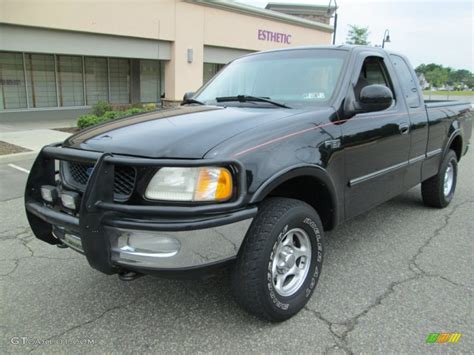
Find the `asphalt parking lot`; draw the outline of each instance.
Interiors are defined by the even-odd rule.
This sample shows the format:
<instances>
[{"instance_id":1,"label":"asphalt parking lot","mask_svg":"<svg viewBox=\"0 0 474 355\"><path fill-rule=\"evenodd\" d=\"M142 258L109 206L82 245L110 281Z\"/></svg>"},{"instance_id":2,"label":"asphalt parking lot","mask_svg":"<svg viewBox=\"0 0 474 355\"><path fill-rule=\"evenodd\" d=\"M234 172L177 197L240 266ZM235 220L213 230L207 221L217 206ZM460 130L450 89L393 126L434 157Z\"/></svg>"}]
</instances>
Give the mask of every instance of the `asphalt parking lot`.
<instances>
[{"instance_id":1,"label":"asphalt parking lot","mask_svg":"<svg viewBox=\"0 0 474 355\"><path fill-rule=\"evenodd\" d=\"M314 295L307 306L299 315L281 324L265 323L246 314L232 300L225 275L206 280L180 281L144 277L129 283L122 282L115 276L107 276L93 270L82 256L68 249L59 249L37 241L32 235L25 218L22 197L27 174L19 168L29 170L32 160L0 165L0 291L0 353L169 352L295 352L304 353L473 352L473 324L472 291L473 282L474 177L474 156L471 151L461 162L457 191L453 203L443 211L422 206L419 188L414 189L347 223L327 235L325 261L321 278ZM459 344L425 344L428 333L462 332Z\"/></svg>"}]
</instances>

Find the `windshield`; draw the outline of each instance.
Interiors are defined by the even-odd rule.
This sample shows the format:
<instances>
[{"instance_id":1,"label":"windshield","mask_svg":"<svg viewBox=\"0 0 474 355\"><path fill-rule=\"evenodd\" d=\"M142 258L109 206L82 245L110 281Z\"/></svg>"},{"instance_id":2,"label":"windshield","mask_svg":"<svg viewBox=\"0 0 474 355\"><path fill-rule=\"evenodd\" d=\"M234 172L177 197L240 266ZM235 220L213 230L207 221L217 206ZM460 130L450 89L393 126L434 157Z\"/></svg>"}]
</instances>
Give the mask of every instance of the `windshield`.
<instances>
[{"instance_id":1,"label":"windshield","mask_svg":"<svg viewBox=\"0 0 474 355\"><path fill-rule=\"evenodd\" d=\"M313 105L324 104L329 101L336 87L347 52L342 50L310 49L303 49L299 50L271 52L248 56L234 61L227 66L205 86L199 91L194 98L204 103L216 103L216 98L244 95L267 98L275 101L293 106Z\"/></svg>"}]
</instances>

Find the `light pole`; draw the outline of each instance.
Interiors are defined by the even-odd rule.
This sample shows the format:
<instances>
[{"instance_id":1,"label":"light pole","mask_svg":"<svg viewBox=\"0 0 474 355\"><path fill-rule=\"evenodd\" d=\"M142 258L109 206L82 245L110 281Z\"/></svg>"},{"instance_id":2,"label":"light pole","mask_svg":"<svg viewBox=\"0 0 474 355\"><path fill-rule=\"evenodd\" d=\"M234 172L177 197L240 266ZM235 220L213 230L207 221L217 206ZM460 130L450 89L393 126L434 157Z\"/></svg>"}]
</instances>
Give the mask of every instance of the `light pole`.
<instances>
[{"instance_id":1,"label":"light pole","mask_svg":"<svg viewBox=\"0 0 474 355\"><path fill-rule=\"evenodd\" d=\"M386 29L383 36L382 47L383 49L384 47L385 43L389 43L391 42L390 37L389 31L390 30Z\"/></svg>"},{"instance_id":2,"label":"light pole","mask_svg":"<svg viewBox=\"0 0 474 355\"><path fill-rule=\"evenodd\" d=\"M332 43L334 46L336 39L337 21L338 17L337 12L337 2L338 1L334 0L334 25L333 39ZM332 15L331 5L333 1L333 0L330 0L327 11L327 15L330 16Z\"/></svg>"}]
</instances>

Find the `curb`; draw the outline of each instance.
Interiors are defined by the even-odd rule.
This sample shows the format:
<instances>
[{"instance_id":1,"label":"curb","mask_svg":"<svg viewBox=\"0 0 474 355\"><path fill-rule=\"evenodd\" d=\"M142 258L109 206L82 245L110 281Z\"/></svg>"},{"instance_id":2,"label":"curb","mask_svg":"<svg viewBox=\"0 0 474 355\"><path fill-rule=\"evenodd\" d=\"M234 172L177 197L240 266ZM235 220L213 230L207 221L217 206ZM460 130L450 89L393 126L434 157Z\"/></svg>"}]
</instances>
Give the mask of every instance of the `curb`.
<instances>
[{"instance_id":1,"label":"curb","mask_svg":"<svg viewBox=\"0 0 474 355\"><path fill-rule=\"evenodd\" d=\"M26 160L33 159L38 155L39 151L30 151L32 152L27 152L12 154L4 155L0 156L0 164L10 163L13 162Z\"/></svg>"}]
</instances>

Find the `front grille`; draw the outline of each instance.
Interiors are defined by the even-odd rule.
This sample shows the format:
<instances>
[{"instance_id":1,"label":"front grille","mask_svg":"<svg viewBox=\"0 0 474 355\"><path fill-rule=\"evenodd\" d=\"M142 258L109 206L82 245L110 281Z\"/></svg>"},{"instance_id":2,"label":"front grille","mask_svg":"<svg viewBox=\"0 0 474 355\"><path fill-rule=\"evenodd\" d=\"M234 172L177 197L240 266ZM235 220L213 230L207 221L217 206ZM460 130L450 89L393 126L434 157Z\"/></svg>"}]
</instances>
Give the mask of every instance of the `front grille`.
<instances>
[{"instance_id":1,"label":"front grille","mask_svg":"<svg viewBox=\"0 0 474 355\"><path fill-rule=\"evenodd\" d=\"M63 177L66 183L67 184L84 191L95 164L69 161L62 164L63 173ZM134 168L125 166L115 166L114 192L116 198L121 199L128 198L132 194L136 180L136 171Z\"/></svg>"},{"instance_id":2,"label":"front grille","mask_svg":"<svg viewBox=\"0 0 474 355\"><path fill-rule=\"evenodd\" d=\"M70 176L74 182L74 184L78 185L84 188L88 181L90 174L89 172L92 172L93 166L93 164L79 163L72 162L68 162L67 167L69 168L69 172Z\"/></svg>"}]
</instances>

